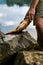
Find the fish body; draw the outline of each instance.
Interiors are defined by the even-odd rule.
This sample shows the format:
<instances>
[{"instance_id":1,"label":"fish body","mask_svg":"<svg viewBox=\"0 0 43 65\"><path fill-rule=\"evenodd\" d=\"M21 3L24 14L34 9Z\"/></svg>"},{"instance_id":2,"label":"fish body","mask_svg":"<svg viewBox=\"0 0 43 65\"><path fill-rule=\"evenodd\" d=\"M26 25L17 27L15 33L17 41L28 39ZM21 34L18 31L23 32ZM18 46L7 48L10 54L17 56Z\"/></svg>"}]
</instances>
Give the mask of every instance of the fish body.
<instances>
[{"instance_id":1,"label":"fish body","mask_svg":"<svg viewBox=\"0 0 43 65\"><path fill-rule=\"evenodd\" d=\"M16 29L11 31L5 34L7 35L11 34L18 33L25 29L26 29L26 28L29 24L30 23L30 19L28 18L27 18L23 20Z\"/></svg>"}]
</instances>

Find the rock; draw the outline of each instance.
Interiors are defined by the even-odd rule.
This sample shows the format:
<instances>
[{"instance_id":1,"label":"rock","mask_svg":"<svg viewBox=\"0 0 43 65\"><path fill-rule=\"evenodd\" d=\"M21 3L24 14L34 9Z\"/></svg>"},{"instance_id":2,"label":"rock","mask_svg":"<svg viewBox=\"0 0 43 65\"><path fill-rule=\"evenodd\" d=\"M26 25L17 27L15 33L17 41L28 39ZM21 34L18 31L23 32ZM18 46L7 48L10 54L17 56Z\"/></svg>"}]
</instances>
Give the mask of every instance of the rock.
<instances>
[{"instance_id":1,"label":"rock","mask_svg":"<svg viewBox=\"0 0 43 65\"><path fill-rule=\"evenodd\" d=\"M34 48L34 45L38 45L36 40L27 32L23 32L19 34L17 35L18 36L14 35L17 36L8 41L10 45L10 47L11 47L16 51L20 51L28 48L29 50L30 47Z\"/></svg>"},{"instance_id":2,"label":"rock","mask_svg":"<svg viewBox=\"0 0 43 65\"><path fill-rule=\"evenodd\" d=\"M39 51L20 51L22 52L18 52L18 55L17 53L16 59L14 65L43 65L43 52Z\"/></svg>"},{"instance_id":3,"label":"rock","mask_svg":"<svg viewBox=\"0 0 43 65\"><path fill-rule=\"evenodd\" d=\"M2 39L6 37L5 36L3 32L0 32L0 43L3 43L4 39Z\"/></svg>"},{"instance_id":4,"label":"rock","mask_svg":"<svg viewBox=\"0 0 43 65\"><path fill-rule=\"evenodd\" d=\"M5 41L5 36L3 32L0 32L0 65L6 65L5 62L7 62L7 58L9 61L9 57L12 57L14 53L10 48L9 42Z\"/></svg>"},{"instance_id":5,"label":"rock","mask_svg":"<svg viewBox=\"0 0 43 65\"><path fill-rule=\"evenodd\" d=\"M39 47L36 40L27 32L22 32L18 34L14 35L13 34L13 38L11 34L10 39L5 41L5 40L7 36L5 35L1 32L0 37L0 65L43 65L43 51L38 51L38 47ZM12 38L11 39L11 37L12 37Z\"/></svg>"}]
</instances>

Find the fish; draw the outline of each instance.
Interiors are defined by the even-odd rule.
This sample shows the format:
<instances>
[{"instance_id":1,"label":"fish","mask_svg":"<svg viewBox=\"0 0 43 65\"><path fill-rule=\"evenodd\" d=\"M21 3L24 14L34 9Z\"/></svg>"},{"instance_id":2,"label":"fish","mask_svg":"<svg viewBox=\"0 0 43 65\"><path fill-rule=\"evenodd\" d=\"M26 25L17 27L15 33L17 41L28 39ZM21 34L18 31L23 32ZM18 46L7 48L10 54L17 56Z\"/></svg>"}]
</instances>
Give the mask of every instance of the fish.
<instances>
[{"instance_id":1,"label":"fish","mask_svg":"<svg viewBox=\"0 0 43 65\"><path fill-rule=\"evenodd\" d=\"M30 18L26 17L28 18L24 18L20 23L18 27L17 25L17 28L11 31L6 33L6 35L18 33L22 32L23 30L27 28L27 27L31 21Z\"/></svg>"}]
</instances>

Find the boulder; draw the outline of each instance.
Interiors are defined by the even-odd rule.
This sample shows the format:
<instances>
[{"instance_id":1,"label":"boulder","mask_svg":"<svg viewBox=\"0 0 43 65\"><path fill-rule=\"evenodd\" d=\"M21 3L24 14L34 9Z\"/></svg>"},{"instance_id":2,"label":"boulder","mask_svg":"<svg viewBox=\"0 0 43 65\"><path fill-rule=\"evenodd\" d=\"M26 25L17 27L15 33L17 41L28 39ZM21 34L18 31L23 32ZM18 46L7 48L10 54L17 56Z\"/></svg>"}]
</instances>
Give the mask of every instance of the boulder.
<instances>
[{"instance_id":1,"label":"boulder","mask_svg":"<svg viewBox=\"0 0 43 65\"><path fill-rule=\"evenodd\" d=\"M10 47L11 47L16 51L20 51L28 48L28 51L30 47L33 48L34 48L34 44L35 46L38 45L36 40L26 31L27 32L18 33L20 34L15 35L15 37L14 37L10 40L8 40L8 41L10 45Z\"/></svg>"},{"instance_id":2,"label":"boulder","mask_svg":"<svg viewBox=\"0 0 43 65\"><path fill-rule=\"evenodd\" d=\"M1 32L1 34L0 34L0 65L43 65L43 51L39 51L39 46L37 42L27 31L26 32L21 32L22 33L14 34L14 35L10 35L10 37L6 35L4 35L4 33ZM13 36L13 37L12 37ZM7 38L7 39L6 38ZM10 39L9 39L10 38ZM6 39L6 40L5 39Z\"/></svg>"}]
</instances>

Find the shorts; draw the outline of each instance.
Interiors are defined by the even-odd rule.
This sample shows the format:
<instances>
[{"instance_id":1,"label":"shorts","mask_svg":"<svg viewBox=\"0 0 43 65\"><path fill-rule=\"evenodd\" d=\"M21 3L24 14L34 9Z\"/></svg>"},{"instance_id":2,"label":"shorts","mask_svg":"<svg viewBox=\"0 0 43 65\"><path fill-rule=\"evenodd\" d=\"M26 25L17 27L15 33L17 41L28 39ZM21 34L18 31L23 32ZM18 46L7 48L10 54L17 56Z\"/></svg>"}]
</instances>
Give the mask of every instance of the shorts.
<instances>
[{"instance_id":1,"label":"shorts","mask_svg":"<svg viewBox=\"0 0 43 65\"><path fill-rule=\"evenodd\" d=\"M36 11L35 14L33 23L35 26L35 22L38 17L43 17L43 0L39 0L38 4L35 11Z\"/></svg>"}]
</instances>

